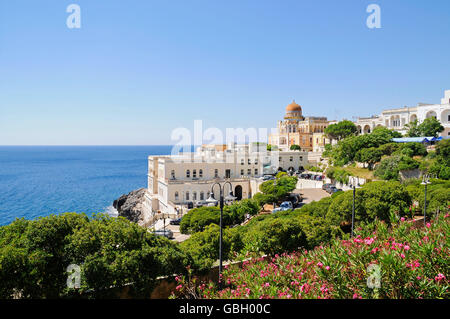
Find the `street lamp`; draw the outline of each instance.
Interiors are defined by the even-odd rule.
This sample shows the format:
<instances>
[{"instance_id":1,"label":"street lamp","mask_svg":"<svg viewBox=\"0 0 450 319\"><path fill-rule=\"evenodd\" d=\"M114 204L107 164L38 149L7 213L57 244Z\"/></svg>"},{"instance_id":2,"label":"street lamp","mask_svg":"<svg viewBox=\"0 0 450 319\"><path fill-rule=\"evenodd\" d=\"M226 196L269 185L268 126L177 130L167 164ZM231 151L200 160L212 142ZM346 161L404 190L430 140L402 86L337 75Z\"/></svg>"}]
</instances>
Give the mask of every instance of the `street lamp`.
<instances>
[{"instance_id":1,"label":"street lamp","mask_svg":"<svg viewBox=\"0 0 450 319\"><path fill-rule=\"evenodd\" d=\"M350 180L351 185L349 186L353 188L353 196L352 213L352 217L351 234L351 238L353 238L354 234L354 228L355 210L355 204L356 190L356 186L359 186L359 177L356 177L351 176L350 179ZM356 183L356 178L357 178L357 182Z\"/></svg>"},{"instance_id":2,"label":"street lamp","mask_svg":"<svg viewBox=\"0 0 450 319\"><path fill-rule=\"evenodd\" d=\"M428 174L424 175L421 184L425 186L424 191L424 198L425 196L424 203L424 226L426 226L426 214L427 196L427 185L432 183L429 181L430 177Z\"/></svg>"},{"instance_id":3,"label":"street lamp","mask_svg":"<svg viewBox=\"0 0 450 319\"><path fill-rule=\"evenodd\" d=\"M210 195L206 201L207 203L217 205L217 201L214 197L214 188L217 184L219 186L220 194L220 201L219 199L220 207L220 220L219 225L220 229L219 246L219 289L223 288L222 287L221 277L222 271L222 242L223 238L222 227L223 213L224 201L230 202L236 199L233 195L232 189L232 185L228 180L222 185L217 182L212 185ZM230 188L229 194L224 199L224 190L226 184L229 184Z\"/></svg>"}]
</instances>

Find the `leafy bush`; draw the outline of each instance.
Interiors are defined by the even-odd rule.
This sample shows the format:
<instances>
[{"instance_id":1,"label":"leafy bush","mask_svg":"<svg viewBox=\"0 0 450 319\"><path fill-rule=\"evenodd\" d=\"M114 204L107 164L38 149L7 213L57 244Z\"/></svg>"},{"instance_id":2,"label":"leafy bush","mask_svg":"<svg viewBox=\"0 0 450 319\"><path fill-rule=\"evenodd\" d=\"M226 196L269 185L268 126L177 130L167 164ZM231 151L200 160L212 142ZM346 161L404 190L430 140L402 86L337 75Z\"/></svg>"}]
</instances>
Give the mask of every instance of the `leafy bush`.
<instances>
[{"instance_id":1,"label":"leafy bush","mask_svg":"<svg viewBox=\"0 0 450 319\"><path fill-rule=\"evenodd\" d=\"M406 214L411 204L411 198L408 192L404 186L398 182L387 182L380 181L368 183L356 190L355 203L355 222L371 222L377 219L389 222L393 213L399 217ZM326 218L331 225L342 226L346 226L350 225L352 216L353 196L352 191L348 191L333 199L329 207Z\"/></svg>"},{"instance_id":2,"label":"leafy bush","mask_svg":"<svg viewBox=\"0 0 450 319\"><path fill-rule=\"evenodd\" d=\"M202 231L211 224L220 225L220 207L199 207L191 210L185 215L183 217L180 224L180 232L184 234L188 234ZM246 214L254 215L258 213L260 209L258 202L254 199L245 199L228 206L224 206L223 217L223 226L229 226L242 223L245 219Z\"/></svg>"},{"instance_id":3,"label":"leafy bush","mask_svg":"<svg viewBox=\"0 0 450 319\"><path fill-rule=\"evenodd\" d=\"M348 183L348 179L351 175L349 172L342 168L336 167L329 167L326 172L326 176L331 179L339 182L343 184L347 184Z\"/></svg>"},{"instance_id":4,"label":"leafy bush","mask_svg":"<svg viewBox=\"0 0 450 319\"><path fill-rule=\"evenodd\" d=\"M220 291L213 282L196 282L195 286L184 278L180 276L178 290L174 297L185 297L188 286L201 298L261 299L259 298L342 299L376 298L389 299L450 298L448 256L450 252L450 242L448 238L450 231L449 214L434 221L426 227L417 229L409 221L402 221L389 228L383 223L377 222L361 229L357 230L357 236L351 240L334 240L328 245L318 247L311 251L300 251L290 254L276 255L269 258L254 258L239 265L227 266L223 276L226 287Z\"/></svg>"},{"instance_id":5,"label":"leafy bush","mask_svg":"<svg viewBox=\"0 0 450 319\"><path fill-rule=\"evenodd\" d=\"M201 272L210 269L213 264L219 259L219 242L220 230L219 226L215 224L212 224L208 226L207 225L204 231L195 233L188 239L180 244L180 248L191 257L192 262L189 266L193 269ZM231 259L231 252L235 251L239 251L242 247L240 236L238 232L228 229L224 229L223 232L222 255L224 260Z\"/></svg>"},{"instance_id":6,"label":"leafy bush","mask_svg":"<svg viewBox=\"0 0 450 319\"><path fill-rule=\"evenodd\" d=\"M374 175L384 180L399 180L399 170L410 170L418 168L421 164L416 160L408 156L402 155L395 155L390 157L384 158L377 167L374 173Z\"/></svg>"},{"instance_id":7,"label":"leafy bush","mask_svg":"<svg viewBox=\"0 0 450 319\"><path fill-rule=\"evenodd\" d=\"M157 277L184 271L184 265L190 263L189 259L175 244L164 238L157 237L141 227L123 218L112 218L102 215L96 215L90 219L84 214L67 213L62 215L46 217L31 221L20 219L0 229L0 298L10 298L17 296L24 298L55 298L87 294L97 297L111 297L112 292L111 287L119 287L132 283L131 292L138 296L144 296L151 292ZM78 264L81 269L81 286L77 291L69 290L66 283L68 276L66 269L71 264Z\"/></svg>"}]
</instances>

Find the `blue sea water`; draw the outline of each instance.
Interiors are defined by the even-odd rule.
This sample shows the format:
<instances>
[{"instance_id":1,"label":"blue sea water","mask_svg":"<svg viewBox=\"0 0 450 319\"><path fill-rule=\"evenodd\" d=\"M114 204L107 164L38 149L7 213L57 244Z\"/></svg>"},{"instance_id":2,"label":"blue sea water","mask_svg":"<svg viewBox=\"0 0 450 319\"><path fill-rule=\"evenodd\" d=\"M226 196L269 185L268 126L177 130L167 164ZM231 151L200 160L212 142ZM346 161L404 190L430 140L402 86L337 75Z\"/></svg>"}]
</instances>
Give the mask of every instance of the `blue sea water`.
<instances>
[{"instance_id":1,"label":"blue sea water","mask_svg":"<svg viewBox=\"0 0 450 319\"><path fill-rule=\"evenodd\" d=\"M172 146L165 146L0 146L0 225L9 224L17 218L33 219L42 216L67 212L84 212L88 214L95 212L107 212L111 210L113 201L121 195L136 189L147 186L147 156L152 155L166 155L171 153Z\"/></svg>"}]
</instances>

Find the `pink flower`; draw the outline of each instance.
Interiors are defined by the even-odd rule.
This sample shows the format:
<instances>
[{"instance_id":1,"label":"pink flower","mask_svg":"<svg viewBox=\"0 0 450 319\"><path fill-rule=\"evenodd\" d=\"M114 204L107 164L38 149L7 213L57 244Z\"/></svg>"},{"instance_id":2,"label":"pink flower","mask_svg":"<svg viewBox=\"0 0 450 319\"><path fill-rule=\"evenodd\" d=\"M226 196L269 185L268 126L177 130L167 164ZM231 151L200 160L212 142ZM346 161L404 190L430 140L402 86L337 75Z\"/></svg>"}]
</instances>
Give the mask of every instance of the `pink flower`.
<instances>
[{"instance_id":1,"label":"pink flower","mask_svg":"<svg viewBox=\"0 0 450 319\"><path fill-rule=\"evenodd\" d=\"M406 256L402 253L401 252L400 256L403 260L405 257Z\"/></svg>"},{"instance_id":2,"label":"pink flower","mask_svg":"<svg viewBox=\"0 0 450 319\"><path fill-rule=\"evenodd\" d=\"M353 299L361 299L363 298L356 293L353 294Z\"/></svg>"},{"instance_id":3,"label":"pink flower","mask_svg":"<svg viewBox=\"0 0 450 319\"><path fill-rule=\"evenodd\" d=\"M400 217L402 218L400 219L402 222L406 220L405 219L404 217Z\"/></svg>"},{"instance_id":4,"label":"pink flower","mask_svg":"<svg viewBox=\"0 0 450 319\"><path fill-rule=\"evenodd\" d=\"M326 270L330 270L330 267L328 266L325 267Z\"/></svg>"},{"instance_id":5,"label":"pink flower","mask_svg":"<svg viewBox=\"0 0 450 319\"><path fill-rule=\"evenodd\" d=\"M267 281L264 285L265 287L269 287L270 285Z\"/></svg>"},{"instance_id":6,"label":"pink flower","mask_svg":"<svg viewBox=\"0 0 450 319\"><path fill-rule=\"evenodd\" d=\"M403 247L405 251L408 251L410 248L410 246L408 245L406 245Z\"/></svg>"},{"instance_id":7,"label":"pink flower","mask_svg":"<svg viewBox=\"0 0 450 319\"><path fill-rule=\"evenodd\" d=\"M180 285L176 286L176 290L180 290L182 287L181 283Z\"/></svg>"},{"instance_id":8,"label":"pink flower","mask_svg":"<svg viewBox=\"0 0 450 319\"><path fill-rule=\"evenodd\" d=\"M427 228L430 228L431 226L430 222L429 224L428 222L426 225Z\"/></svg>"},{"instance_id":9,"label":"pink flower","mask_svg":"<svg viewBox=\"0 0 450 319\"><path fill-rule=\"evenodd\" d=\"M323 264L320 262L318 262L317 265L320 269L321 268L323 267Z\"/></svg>"},{"instance_id":10,"label":"pink flower","mask_svg":"<svg viewBox=\"0 0 450 319\"><path fill-rule=\"evenodd\" d=\"M441 282L439 281L444 280L446 279L445 275L444 275L441 273L439 273L435 278L436 281Z\"/></svg>"}]
</instances>

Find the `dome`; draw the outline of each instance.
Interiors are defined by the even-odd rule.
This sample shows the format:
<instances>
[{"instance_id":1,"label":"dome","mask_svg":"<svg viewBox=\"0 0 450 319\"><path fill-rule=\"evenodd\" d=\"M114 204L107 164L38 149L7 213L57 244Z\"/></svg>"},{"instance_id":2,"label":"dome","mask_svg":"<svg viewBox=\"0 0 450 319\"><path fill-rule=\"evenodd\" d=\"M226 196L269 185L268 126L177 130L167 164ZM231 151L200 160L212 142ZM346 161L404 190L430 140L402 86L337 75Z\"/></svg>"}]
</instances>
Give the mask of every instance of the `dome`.
<instances>
[{"instance_id":1,"label":"dome","mask_svg":"<svg viewBox=\"0 0 450 319\"><path fill-rule=\"evenodd\" d=\"M293 102L286 107L286 112L301 112L302 110L301 106L294 102L296 101L294 99Z\"/></svg>"}]
</instances>

